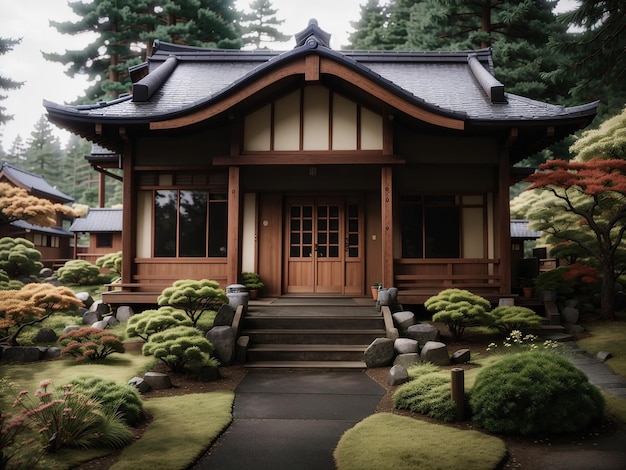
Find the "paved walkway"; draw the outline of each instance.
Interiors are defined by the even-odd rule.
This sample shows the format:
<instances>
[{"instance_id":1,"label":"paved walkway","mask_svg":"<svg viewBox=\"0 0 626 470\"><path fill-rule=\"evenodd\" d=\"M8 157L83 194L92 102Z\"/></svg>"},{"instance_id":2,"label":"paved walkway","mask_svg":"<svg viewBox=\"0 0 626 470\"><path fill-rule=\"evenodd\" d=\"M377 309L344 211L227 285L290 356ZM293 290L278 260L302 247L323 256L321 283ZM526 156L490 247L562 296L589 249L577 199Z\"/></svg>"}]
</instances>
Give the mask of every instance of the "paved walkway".
<instances>
[{"instance_id":1,"label":"paved walkway","mask_svg":"<svg viewBox=\"0 0 626 470\"><path fill-rule=\"evenodd\" d=\"M193 469L232 470L250 469L261 470L335 470L332 453L343 433L374 412L386 390L372 380L362 371L276 371L250 370L237 388L233 411L234 419L231 425Z\"/></svg>"},{"instance_id":2,"label":"paved walkway","mask_svg":"<svg viewBox=\"0 0 626 470\"><path fill-rule=\"evenodd\" d=\"M568 357L571 363L575 365L585 373L591 383L595 385L607 393L626 399L626 379L614 373L604 362L582 350L574 341L565 343L576 353Z\"/></svg>"}]
</instances>

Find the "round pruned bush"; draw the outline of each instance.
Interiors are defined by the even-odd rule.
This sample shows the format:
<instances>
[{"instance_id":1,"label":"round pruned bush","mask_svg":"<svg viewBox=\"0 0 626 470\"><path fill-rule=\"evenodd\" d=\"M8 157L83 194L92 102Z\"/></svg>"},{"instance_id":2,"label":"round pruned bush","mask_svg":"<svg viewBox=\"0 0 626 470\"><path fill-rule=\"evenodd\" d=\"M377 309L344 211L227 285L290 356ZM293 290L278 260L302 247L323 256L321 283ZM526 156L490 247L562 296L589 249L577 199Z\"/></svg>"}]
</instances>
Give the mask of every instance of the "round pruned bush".
<instances>
[{"instance_id":1,"label":"round pruned bush","mask_svg":"<svg viewBox=\"0 0 626 470\"><path fill-rule=\"evenodd\" d=\"M74 391L94 398L100 403L103 408L112 413L118 413L120 416L128 425L133 426L137 425L144 417L142 401L135 387L127 384L119 384L114 381L94 376L80 376L70 382L73 386Z\"/></svg>"},{"instance_id":2,"label":"round pruned bush","mask_svg":"<svg viewBox=\"0 0 626 470\"><path fill-rule=\"evenodd\" d=\"M37 275L43 267L41 260L42 256L40 252L36 249L34 244L30 241L20 237L14 238L8 237L0 238L0 269L4 270L11 279L15 279L21 277L27 277Z\"/></svg>"},{"instance_id":3,"label":"round pruned bush","mask_svg":"<svg viewBox=\"0 0 626 470\"><path fill-rule=\"evenodd\" d=\"M85 260L70 260L62 267L58 271L58 280L65 284L84 285L93 285L97 283L100 273L97 266Z\"/></svg>"},{"instance_id":4,"label":"round pruned bush","mask_svg":"<svg viewBox=\"0 0 626 470\"><path fill-rule=\"evenodd\" d=\"M456 405L451 396L451 381L449 376L445 375L434 365L425 364L409 368L409 376L413 379L397 388L393 396L394 408L399 409L405 409L445 422L453 422L456 418Z\"/></svg>"},{"instance_id":5,"label":"round pruned bush","mask_svg":"<svg viewBox=\"0 0 626 470\"><path fill-rule=\"evenodd\" d=\"M508 334L516 330L522 331L532 329L539 329L541 326L542 318L536 312L529 308L520 306L500 306L486 313L486 319L488 324L502 332Z\"/></svg>"},{"instance_id":6,"label":"round pruned bush","mask_svg":"<svg viewBox=\"0 0 626 470\"><path fill-rule=\"evenodd\" d=\"M147 342L151 335L176 326L192 326L192 322L184 312L165 305L157 310L152 309L143 311L142 314L134 315L127 321L126 332L129 337L138 337Z\"/></svg>"},{"instance_id":7,"label":"round pruned bush","mask_svg":"<svg viewBox=\"0 0 626 470\"><path fill-rule=\"evenodd\" d=\"M177 326L155 334L151 335L149 341L143 345L142 351L145 356L152 355L166 365L173 372L181 372L188 368L198 367L203 365L212 366L217 366L217 361L209 356L213 350L213 346L203 335L198 329L187 326Z\"/></svg>"},{"instance_id":8,"label":"round pruned bush","mask_svg":"<svg viewBox=\"0 0 626 470\"><path fill-rule=\"evenodd\" d=\"M122 274L122 251L117 251L119 252L109 253L100 257L95 261L95 265L100 268L107 269L113 273L117 275L118 279Z\"/></svg>"},{"instance_id":9,"label":"round pruned bush","mask_svg":"<svg viewBox=\"0 0 626 470\"><path fill-rule=\"evenodd\" d=\"M219 307L229 301L225 291L219 287L219 283L213 280L198 280L185 279L175 281L172 286L164 289L157 300L159 306L169 306L183 310L190 319L195 328L203 313L210 311L217 311Z\"/></svg>"},{"instance_id":10,"label":"round pruned bush","mask_svg":"<svg viewBox=\"0 0 626 470\"><path fill-rule=\"evenodd\" d=\"M504 434L532 435L537 434L561 434L572 433L583 429L602 416L604 409L604 401L598 389L590 383L584 373L562 357L551 353L534 351L507 355L500 361L482 370L476 378L469 400L473 415L473 422L490 432Z\"/></svg>"},{"instance_id":11,"label":"round pruned bush","mask_svg":"<svg viewBox=\"0 0 626 470\"><path fill-rule=\"evenodd\" d=\"M445 289L435 296L431 297L425 301L424 305L429 312L434 312L432 319L433 322L442 322L446 324L451 334L454 341L460 340L466 327L479 326L485 322L486 314L491 308L491 303L486 299L463 289Z\"/></svg>"},{"instance_id":12,"label":"round pruned bush","mask_svg":"<svg viewBox=\"0 0 626 470\"><path fill-rule=\"evenodd\" d=\"M114 353L124 353L125 349L124 345L120 339L111 333L94 327L84 327L77 330L73 330L59 338L59 342L63 347L61 354L75 357L76 361L91 360L100 360L105 358Z\"/></svg>"}]
</instances>

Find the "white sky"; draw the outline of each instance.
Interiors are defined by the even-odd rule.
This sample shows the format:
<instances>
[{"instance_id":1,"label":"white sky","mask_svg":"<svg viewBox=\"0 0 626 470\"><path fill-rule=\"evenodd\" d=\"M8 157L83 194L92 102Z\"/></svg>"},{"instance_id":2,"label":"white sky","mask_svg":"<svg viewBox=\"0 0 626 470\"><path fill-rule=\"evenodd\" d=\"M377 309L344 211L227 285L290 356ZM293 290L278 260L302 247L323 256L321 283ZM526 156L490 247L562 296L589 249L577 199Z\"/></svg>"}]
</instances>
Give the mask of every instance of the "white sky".
<instances>
[{"instance_id":1,"label":"white sky","mask_svg":"<svg viewBox=\"0 0 626 470\"><path fill-rule=\"evenodd\" d=\"M17 81L25 81L24 85L18 90L1 91L9 97L0 103L15 118L0 127L0 143L7 151L15 139L19 135L26 141L38 119L46 112L42 104L43 99L58 103L67 103L76 99L89 86L84 76L71 78L64 73L64 65L44 60L40 51L61 52L83 48L92 41L89 35L78 36L64 35L49 25L49 20L62 21L77 21L68 4L68 0L0 0L0 36L6 38L22 38L22 42L10 52L0 56L0 74ZM352 30L350 22L359 20L360 4L365 4L367 0L272 0L273 7L278 10L277 18L286 20L279 29L286 34L292 35L304 29L311 18L317 19L319 27L331 34L331 48L338 49L347 42L348 35ZM294 46L293 40L274 46L278 50L288 50ZM238 9L245 9L253 0L236 0ZM64 144L69 134L60 129L56 133ZM575 0L561 0L561 3L571 3Z\"/></svg>"}]
</instances>

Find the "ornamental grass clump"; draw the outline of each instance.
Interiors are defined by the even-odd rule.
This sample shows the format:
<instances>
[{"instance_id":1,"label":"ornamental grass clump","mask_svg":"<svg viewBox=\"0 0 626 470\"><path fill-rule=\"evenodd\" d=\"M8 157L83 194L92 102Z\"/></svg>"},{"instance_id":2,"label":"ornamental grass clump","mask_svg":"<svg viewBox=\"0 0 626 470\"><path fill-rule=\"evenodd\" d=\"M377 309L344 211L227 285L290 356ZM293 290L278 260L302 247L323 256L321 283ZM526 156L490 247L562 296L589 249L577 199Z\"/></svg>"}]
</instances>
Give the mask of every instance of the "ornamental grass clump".
<instances>
[{"instance_id":1,"label":"ornamental grass clump","mask_svg":"<svg viewBox=\"0 0 626 470\"><path fill-rule=\"evenodd\" d=\"M521 306L500 306L486 313L486 321L488 325L493 327L504 333L508 334L515 330L539 329L541 326L542 319L534 310Z\"/></svg>"},{"instance_id":2,"label":"ornamental grass clump","mask_svg":"<svg viewBox=\"0 0 626 470\"><path fill-rule=\"evenodd\" d=\"M206 339L198 329L187 326L178 326L152 335L147 343L144 344L142 350L144 356L152 355L166 365L173 372L181 372L188 368L204 366L217 366L217 361L209 356L214 349L211 343Z\"/></svg>"},{"instance_id":3,"label":"ornamental grass clump","mask_svg":"<svg viewBox=\"0 0 626 470\"><path fill-rule=\"evenodd\" d=\"M594 421L600 419L604 410L604 401L598 389L590 383L584 373L560 356L542 351L534 351L508 355L496 363L480 371L476 378L469 400L473 416L473 422L489 432L514 435L557 434L573 433L584 429Z\"/></svg>"},{"instance_id":4,"label":"ornamental grass clump","mask_svg":"<svg viewBox=\"0 0 626 470\"><path fill-rule=\"evenodd\" d=\"M462 289L445 289L435 296L431 297L425 301L424 305L428 311L433 312L432 322L442 322L446 324L452 336L453 341L460 340L466 328L473 326L478 326L484 323L486 318L486 312L491 309L491 303L484 298Z\"/></svg>"},{"instance_id":5,"label":"ornamental grass clump","mask_svg":"<svg viewBox=\"0 0 626 470\"><path fill-rule=\"evenodd\" d=\"M142 401L136 388L131 385L125 384L120 384L114 381L94 376L80 376L70 382L73 387L74 392L83 394L92 397L100 403L103 408L112 413L118 413L120 418L127 424L131 426L135 426L144 418L143 405Z\"/></svg>"},{"instance_id":6,"label":"ornamental grass clump","mask_svg":"<svg viewBox=\"0 0 626 470\"><path fill-rule=\"evenodd\" d=\"M192 326L192 321L184 312L165 305L157 310L152 309L143 311L141 314L131 316L127 322L126 331L128 337L138 337L147 342L151 335L176 326Z\"/></svg>"},{"instance_id":7,"label":"ornamental grass clump","mask_svg":"<svg viewBox=\"0 0 626 470\"><path fill-rule=\"evenodd\" d=\"M451 382L450 377L441 373L437 367L431 364L411 366L408 371L412 380L398 387L393 396L394 408L399 409L405 409L445 422L453 422L456 418L456 405L451 398Z\"/></svg>"},{"instance_id":8,"label":"ornamental grass clump","mask_svg":"<svg viewBox=\"0 0 626 470\"><path fill-rule=\"evenodd\" d=\"M44 448L47 452L54 452L62 448L122 448L132 440L133 434L120 418L119 414L103 408L99 402L88 395L75 391L71 384L64 385L61 390L51 388L52 383L49 379L40 383L40 387L32 398L27 390L20 392L14 404L15 408L20 408L22 413L36 428L43 442Z\"/></svg>"},{"instance_id":9,"label":"ornamental grass clump","mask_svg":"<svg viewBox=\"0 0 626 470\"><path fill-rule=\"evenodd\" d=\"M104 359L114 353L124 353L125 349L124 345L120 339L111 333L94 327L84 327L77 330L73 330L59 338L59 342L63 347L60 354L65 355L73 356L76 361L92 360L92 361Z\"/></svg>"},{"instance_id":10,"label":"ornamental grass clump","mask_svg":"<svg viewBox=\"0 0 626 470\"><path fill-rule=\"evenodd\" d=\"M204 312L217 310L220 306L228 302L229 300L224 290L220 288L218 282L211 280L194 280L187 279L175 281L172 286L163 290L161 295L157 298L159 306L169 306L183 310L192 322L192 326L196 327L199 319Z\"/></svg>"}]
</instances>

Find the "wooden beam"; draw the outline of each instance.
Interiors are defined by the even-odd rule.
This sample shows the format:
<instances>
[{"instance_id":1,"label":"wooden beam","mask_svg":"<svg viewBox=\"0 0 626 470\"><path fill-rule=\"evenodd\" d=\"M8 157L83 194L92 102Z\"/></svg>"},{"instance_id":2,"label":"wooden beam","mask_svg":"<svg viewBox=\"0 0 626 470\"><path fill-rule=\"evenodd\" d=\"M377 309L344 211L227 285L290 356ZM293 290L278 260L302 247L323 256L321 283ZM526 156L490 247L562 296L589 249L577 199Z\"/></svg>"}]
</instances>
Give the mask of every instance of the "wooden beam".
<instances>
[{"instance_id":1,"label":"wooden beam","mask_svg":"<svg viewBox=\"0 0 626 470\"><path fill-rule=\"evenodd\" d=\"M312 82L317 83L320 79L320 55L307 55L305 61L305 80L308 82Z\"/></svg>"},{"instance_id":2,"label":"wooden beam","mask_svg":"<svg viewBox=\"0 0 626 470\"><path fill-rule=\"evenodd\" d=\"M373 164L396 165L406 163L405 159L390 155L382 155L379 151L374 154L370 154L362 152L356 152L353 154L324 154L288 152L284 154L269 153L265 154L250 154L235 156L219 156L213 157L213 166L228 166L235 165L239 166L256 165L354 165Z\"/></svg>"},{"instance_id":3,"label":"wooden beam","mask_svg":"<svg viewBox=\"0 0 626 470\"><path fill-rule=\"evenodd\" d=\"M392 287L394 283L393 254L393 183L392 179L393 175L393 169L389 166L382 166L381 171L381 219L382 225L381 229L382 237L382 281L384 286Z\"/></svg>"},{"instance_id":4,"label":"wooden beam","mask_svg":"<svg viewBox=\"0 0 626 470\"><path fill-rule=\"evenodd\" d=\"M510 177L510 159L507 151L503 151L499 158L498 205L498 214L500 238L500 257L501 293L506 294L511 294L512 261L510 227L510 210L509 199Z\"/></svg>"},{"instance_id":5,"label":"wooden beam","mask_svg":"<svg viewBox=\"0 0 626 470\"><path fill-rule=\"evenodd\" d=\"M106 196L106 180L104 172L100 171L102 172L98 172L98 208L105 208Z\"/></svg>"},{"instance_id":6,"label":"wooden beam","mask_svg":"<svg viewBox=\"0 0 626 470\"><path fill-rule=\"evenodd\" d=\"M122 283L129 283L133 281L134 267L134 261L136 250L136 201L133 195L132 181L133 165L129 141L125 142L125 151L122 156L123 162L123 201L124 209L122 212L122 249L123 253L122 262Z\"/></svg>"},{"instance_id":7,"label":"wooden beam","mask_svg":"<svg viewBox=\"0 0 626 470\"><path fill-rule=\"evenodd\" d=\"M227 285L238 283L239 273L240 247L239 241L240 227L240 220L239 216L240 204L240 169L237 167L229 167L228 195L228 223L227 246Z\"/></svg>"}]
</instances>

